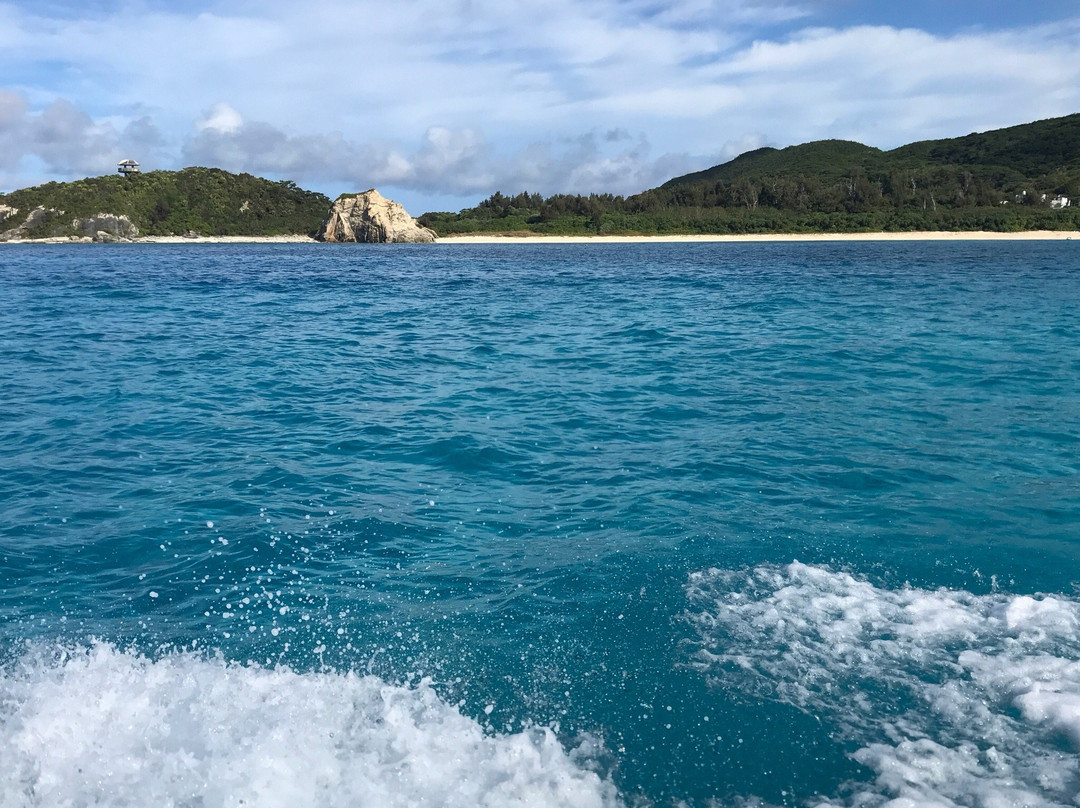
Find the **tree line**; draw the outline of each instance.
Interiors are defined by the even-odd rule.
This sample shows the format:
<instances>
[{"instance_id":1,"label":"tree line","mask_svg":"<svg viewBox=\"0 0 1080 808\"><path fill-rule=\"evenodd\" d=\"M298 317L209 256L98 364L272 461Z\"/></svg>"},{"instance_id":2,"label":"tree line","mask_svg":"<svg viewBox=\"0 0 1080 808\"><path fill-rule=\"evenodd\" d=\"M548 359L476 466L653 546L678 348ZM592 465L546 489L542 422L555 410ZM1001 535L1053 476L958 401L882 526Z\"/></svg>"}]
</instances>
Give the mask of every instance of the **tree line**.
<instances>
[{"instance_id":1,"label":"tree line","mask_svg":"<svg viewBox=\"0 0 1080 808\"><path fill-rule=\"evenodd\" d=\"M541 196L535 193L495 194L476 206L456 213L428 213L420 221L442 234L477 232L595 233L726 233L888 230L1015 230L1080 228L1080 114L952 139L917 142L887 152L850 141L820 141L781 149L761 148L706 170L673 179L659 187L626 197L607 194Z\"/></svg>"}]
</instances>

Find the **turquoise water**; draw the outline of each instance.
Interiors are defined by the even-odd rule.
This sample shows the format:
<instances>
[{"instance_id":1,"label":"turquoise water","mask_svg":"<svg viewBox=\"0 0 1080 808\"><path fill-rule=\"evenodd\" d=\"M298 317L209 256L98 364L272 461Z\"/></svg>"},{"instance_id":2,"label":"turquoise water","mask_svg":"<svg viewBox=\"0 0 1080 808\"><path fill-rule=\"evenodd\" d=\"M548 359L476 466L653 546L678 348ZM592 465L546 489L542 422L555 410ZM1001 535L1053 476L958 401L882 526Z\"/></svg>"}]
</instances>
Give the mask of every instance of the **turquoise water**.
<instances>
[{"instance_id":1,"label":"turquoise water","mask_svg":"<svg viewBox=\"0 0 1080 808\"><path fill-rule=\"evenodd\" d=\"M6 246L0 263L0 805L672 805L884 805L890 798L944 805L1077 805L1080 785L1080 246L1063 243L529 245L341 248L300 245Z\"/></svg>"}]
</instances>

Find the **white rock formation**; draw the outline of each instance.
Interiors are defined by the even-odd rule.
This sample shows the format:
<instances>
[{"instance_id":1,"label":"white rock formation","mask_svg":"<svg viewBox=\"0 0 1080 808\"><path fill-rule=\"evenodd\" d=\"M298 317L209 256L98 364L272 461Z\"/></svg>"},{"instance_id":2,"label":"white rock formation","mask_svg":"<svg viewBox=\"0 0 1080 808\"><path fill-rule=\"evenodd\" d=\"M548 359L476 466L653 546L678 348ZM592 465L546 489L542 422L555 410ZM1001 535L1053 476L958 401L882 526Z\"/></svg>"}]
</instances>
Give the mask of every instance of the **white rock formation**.
<instances>
[{"instance_id":1,"label":"white rock formation","mask_svg":"<svg viewBox=\"0 0 1080 808\"><path fill-rule=\"evenodd\" d=\"M387 199L373 189L354 196L342 196L335 201L316 236L318 240L328 242L400 243L430 243L436 240L435 232L418 224L405 210L402 205Z\"/></svg>"},{"instance_id":2,"label":"white rock formation","mask_svg":"<svg viewBox=\"0 0 1080 808\"><path fill-rule=\"evenodd\" d=\"M72 225L77 234L90 237L95 241L102 242L125 241L139 237L139 230L127 216L102 212L92 216L73 220Z\"/></svg>"},{"instance_id":3,"label":"white rock formation","mask_svg":"<svg viewBox=\"0 0 1080 808\"><path fill-rule=\"evenodd\" d=\"M108 213L99 213L91 216L72 219L67 226L58 220L65 212L40 206L30 211L22 222L9 229L0 231L0 242L26 239L31 229L39 225L43 228L52 227L43 234L39 233L34 240L82 240L87 239L98 242L127 241L138 237L139 230L127 216ZM0 222L11 218L18 210L8 207L9 212L0 217Z\"/></svg>"},{"instance_id":4,"label":"white rock formation","mask_svg":"<svg viewBox=\"0 0 1080 808\"><path fill-rule=\"evenodd\" d=\"M23 239L31 228L52 215L59 215L64 212L53 209L47 209L42 206L38 206L29 212L24 221L0 233L0 242ZM9 209L14 212L5 215L5 220L17 213L17 209Z\"/></svg>"}]
</instances>

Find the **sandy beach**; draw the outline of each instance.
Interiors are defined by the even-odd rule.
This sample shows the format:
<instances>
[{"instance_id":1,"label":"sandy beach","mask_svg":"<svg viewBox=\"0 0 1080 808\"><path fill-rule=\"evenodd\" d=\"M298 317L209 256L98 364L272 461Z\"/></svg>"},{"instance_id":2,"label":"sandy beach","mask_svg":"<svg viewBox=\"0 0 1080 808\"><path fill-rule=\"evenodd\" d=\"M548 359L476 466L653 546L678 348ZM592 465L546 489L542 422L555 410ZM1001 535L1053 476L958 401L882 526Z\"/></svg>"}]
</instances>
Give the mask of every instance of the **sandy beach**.
<instances>
[{"instance_id":1,"label":"sandy beach","mask_svg":"<svg viewBox=\"0 0 1080 808\"><path fill-rule=\"evenodd\" d=\"M437 244L577 244L684 243L825 242L936 241L999 241L1080 240L1080 231L1029 231L1012 233L977 231L946 232L942 231L910 232L706 235L614 236L568 236L516 235L460 235L440 237ZM280 236L213 236L207 237L149 236L122 243L150 244L317 244L316 240L306 235L284 235ZM59 244L90 243L89 240L74 240L66 238L37 239L13 239L0 244Z\"/></svg>"},{"instance_id":2,"label":"sandy beach","mask_svg":"<svg viewBox=\"0 0 1080 808\"><path fill-rule=\"evenodd\" d=\"M141 237L130 241L114 242L112 243L139 244L230 244L263 243L318 243L311 237L304 235L283 235L281 236L216 236L204 237L168 236L153 236ZM0 244L93 244L90 239L48 238L46 239L16 239L0 242Z\"/></svg>"},{"instance_id":3,"label":"sandy beach","mask_svg":"<svg viewBox=\"0 0 1080 808\"><path fill-rule=\"evenodd\" d=\"M208 243L231 244L256 243L317 243L312 237L304 235L283 235L281 236L220 236L191 238L182 236L149 236L136 239L136 243L182 244L187 243Z\"/></svg>"},{"instance_id":4,"label":"sandy beach","mask_svg":"<svg viewBox=\"0 0 1080 808\"><path fill-rule=\"evenodd\" d=\"M912 241L991 241L1080 240L1080 231L1031 231L1010 233L978 231L946 232L941 231L913 232L786 234L699 235L630 236L524 236L468 235L440 237L438 243L447 244L575 243L664 243L725 242L738 243L761 242L821 242Z\"/></svg>"}]
</instances>

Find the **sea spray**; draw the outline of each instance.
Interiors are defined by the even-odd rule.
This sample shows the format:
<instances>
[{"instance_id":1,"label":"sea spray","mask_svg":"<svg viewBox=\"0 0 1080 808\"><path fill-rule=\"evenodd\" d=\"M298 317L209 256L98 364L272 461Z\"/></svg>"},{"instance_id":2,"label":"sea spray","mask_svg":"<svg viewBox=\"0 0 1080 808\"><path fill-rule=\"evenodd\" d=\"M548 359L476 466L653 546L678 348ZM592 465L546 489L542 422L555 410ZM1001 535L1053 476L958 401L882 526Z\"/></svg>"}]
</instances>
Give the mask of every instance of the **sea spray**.
<instances>
[{"instance_id":1,"label":"sea spray","mask_svg":"<svg viewBox=\"0 0 1080 808\"><path fill-rule=\"evenodd\" d=\"M440 699L426 679L413 687L393 685L371 675L305 673L230 663L189 653L169 653L155 659L100 643L88 647L35 649L4 669L0 681L0 802L7 808L42 805L161 805L322 807L459 806L557 806L595 808L620 805L614 786L592 771L584 754L565 750L549 729L537 727L513 734L494 735Z\"/></svg>"},{"instance_id":2,"label":"sea spray","mask_svg":"<svg viewBox=\"0 0 1080 808\"><path fill-rule=\"evenodd\" d=\"M684 618L696 630L691 663L715 685L745 697L775 698L828 721L853 748L852 757L875 772L874 785L850 785L855 795L842 805L882 805L893 799L912 804L997 806L1004 798L1018 805L1071 804L1077 796L1080 764L1080 599L1057 596L976 595L951 589L881 588L859 576L819 566L796 563L731 570L713 569L692 574L686 588L691 607Z\"/></svg>"}]
</instances>

